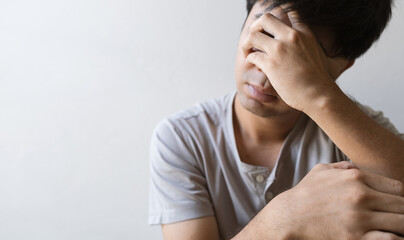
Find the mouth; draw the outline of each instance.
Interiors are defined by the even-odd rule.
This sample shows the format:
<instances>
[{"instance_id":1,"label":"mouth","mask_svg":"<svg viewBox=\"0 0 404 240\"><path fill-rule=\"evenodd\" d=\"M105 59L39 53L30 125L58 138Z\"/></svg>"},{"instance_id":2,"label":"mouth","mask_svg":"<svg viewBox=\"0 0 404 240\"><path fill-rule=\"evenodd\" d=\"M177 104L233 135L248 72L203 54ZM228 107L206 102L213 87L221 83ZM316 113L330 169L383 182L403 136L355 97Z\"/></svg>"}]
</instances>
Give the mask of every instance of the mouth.
<instances>
[{"instance_id":1,"label":"mouth","mask_svg":"<svg viewBox=\"0 0 404 240\"><path fill-rule=\"evenodd\" d=\"M276 101L278 99L275 93L263 91L265 90L261 88L247 83L247 87L246 85L249 94L252 98L258 100L258 101L267 103Z\"/></svg>"},{"instance_id":2,"label":"mouth","mask_svg":"<svg viewBox=\"0 0 404 240\"><path fill-rule=\"evenodd\" d=\"M254 66L248 66L248 69L247 69L243 72L242 79L244 83L249 84L250 84L256 87L256 89L260 90L260 91L265 93L269 89L263 89L263 88L265 84L267 80L268 82L268 77L266 76L264 72L261 71L258 67Z\"/></svg>"},{"instance_id":3,"label":"mouth","mask_svg":"<svg viewBox=\"0 0 404 240\"><path fill-rule=\"evenodd\" d=\"M251 53L254 52L263 52L263 51L257 48L253 47L251 49Z\"/></svg>"}]
</instances>

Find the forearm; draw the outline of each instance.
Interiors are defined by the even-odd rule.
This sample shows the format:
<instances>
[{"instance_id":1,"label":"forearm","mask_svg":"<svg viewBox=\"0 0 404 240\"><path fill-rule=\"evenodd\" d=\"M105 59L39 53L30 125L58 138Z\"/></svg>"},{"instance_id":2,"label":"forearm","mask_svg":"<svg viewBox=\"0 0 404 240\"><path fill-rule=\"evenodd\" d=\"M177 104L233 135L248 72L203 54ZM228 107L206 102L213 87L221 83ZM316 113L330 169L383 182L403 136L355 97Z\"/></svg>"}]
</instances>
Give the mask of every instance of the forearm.
<instances>
[{"instance_id":1,"label":"forearm","mask_svg":"<svg viewBox=\"0 0 404 240\"><path fill-rule=\"evenodd\" d=\"M343 161L338 163L328 164L318 164L294 187L280 194L270 201L246 227L233 239L267 240L290 239L309 240L318 239L384 239L384 233L391 237L390 233L399 234L404 234L404 230L401 223L403 210L401 206L404 202L402 196L402 191L398 188L390 187L397 185L397 181L366 171L358 170L350 163ZM362 221L366 215L366 224Z\"/></svg>"},{"instance_id":2,"label":"forearm","mask_svg":"<svg viewBox=\"0 0 404 240\"><path fill-rule=\"evenodd\" d=\"M360 168L365 169L403 181L404 179L404 141L377 123L356 106L356 104L343 93L337 85L335 88L331 90L324 96L318 98L306 112L325 132L338 147L345 154Z\"/></svg>"},{"instance_id":3,"label":"forearm","mask_svg":"<svg viewBox=\"0 0 404 240\"><path fill-rule=\"evenodd\" d=\"M282 223L278 222L282 219L273 219L273 212L271 212L271 201L267 206L262 209L237 235L232 238L232 240L246 240L244 239L253 240L269 240L267 239L276 240L286 240L293 239L289 229L282 227L276 227ZM277 211L274 208L273 211Z\"/></svg>"}]
</instances>

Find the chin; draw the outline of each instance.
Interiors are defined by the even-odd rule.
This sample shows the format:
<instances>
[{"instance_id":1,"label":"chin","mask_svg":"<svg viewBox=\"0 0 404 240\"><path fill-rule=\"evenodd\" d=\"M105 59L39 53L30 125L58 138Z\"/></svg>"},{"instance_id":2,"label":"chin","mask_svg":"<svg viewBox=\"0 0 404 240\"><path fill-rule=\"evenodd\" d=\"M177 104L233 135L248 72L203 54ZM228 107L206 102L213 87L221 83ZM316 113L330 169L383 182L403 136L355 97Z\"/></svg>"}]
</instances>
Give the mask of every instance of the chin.
<instances>
[{"instance_id":1,"label":"chin","mask_svg":"<svg viewBox=\"0 0 404 240\"><path fill-rule=\"evenodd\" d=\"M239 100L240 104L244 109L253 114L260 117L264 117L264 118L282 115L289 111L286 109L279 109L280 106L274 106L278 104L265 104L255 99L249 97L243 94L239 94Z\"/></svg>"}]
</instances>

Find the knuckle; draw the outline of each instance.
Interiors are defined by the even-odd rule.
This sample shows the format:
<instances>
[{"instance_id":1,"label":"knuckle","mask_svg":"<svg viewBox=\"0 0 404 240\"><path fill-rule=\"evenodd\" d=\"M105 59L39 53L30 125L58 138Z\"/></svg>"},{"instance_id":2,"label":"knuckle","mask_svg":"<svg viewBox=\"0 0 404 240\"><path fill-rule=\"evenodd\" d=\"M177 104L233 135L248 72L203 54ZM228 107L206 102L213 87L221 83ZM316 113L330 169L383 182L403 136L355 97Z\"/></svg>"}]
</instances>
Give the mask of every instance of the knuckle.
<instances>
[{"instance_id":1,"label":"knuckle","mask_svg":"<svg viewBox=\"0 0 404 240\"><path fill-rule=\"evenodd\" d=\"M263 23L266 19L265 20L266 16L264 15L262 16L253 23L251 24L250 29L249 27L250 32L255 31L258 29L262 28Z\"/></svg>"},{"instance_id":2,"label":"knuckle","mask_svg":"<svg viewBox=\"0 0 404 240\"><path fill-rule=\"evenodd\" d=\"M301 38L300 34L297 30L293 29L289 32L288 39L289 37L289 41L293 42L291 43L296 43L300 42L300 38Z\"/></svg>"},{"instance_id":3,"label":"knuckle","mask_svg":"<svg viewBox=\"0 0 404 240\"><path fill-rule=\"evenodd\" d=\"M369 201L370 196L369 195L367 192L367 191L360 187L356 187L350 194L348 197L348 200L355 205L362 205Z\"/></svg>"},{"instance_id":4,"label":"knuckle","mask_svg":"<svg viewBox=\"0 0 404 240\"><path fill-rule=\"evenodd\" d=\"M350 169L346 171L348 179L350 180L357 181L361 181L363 179L363 175L359 169Z\"/></svg>"},{"instance_id":5,"label":"knuckle","mask_svg":"<svg viewBox=\"0 0 404 240\"><path fill-rule=\"evenodd\" d=\"M393 183L393 187L396 193L397 193L401 196L404 196L404 184L400 181L394 181Z\"/></svg>"},{"instance_id":6,"label":"knuckle","mask_svg":"<svg viewBox=\"0 0 404 240\"><path fill-rule=\"evenodd\" d=\"M255 30L257 27L259 20L257 20L257 21L251 24L249 28L250 33L251 32L255 31Z\"/></svg>"},{"instance_id":7,"label":"knuckle","mask_svg":"<svg viewBox=\"0 0 404 240\"><path fill-rule=\"evenodd\" d=\"M314 169L317 170L323 170L327 168L327 164L322 163L318 163L320 164L315 165L313 169L314 171Z\"/></svg>"},{"instance_id":8,"label":"knuckle","mask_svg":"<svg viewBox=\"0 0 404 240\"><path fill-rule=\"evenodd\" d=\"M264 14L262 15L260 20L266 21L270 20L271 16L271 14L269 13Z\"/></svg>"}]
</instances>

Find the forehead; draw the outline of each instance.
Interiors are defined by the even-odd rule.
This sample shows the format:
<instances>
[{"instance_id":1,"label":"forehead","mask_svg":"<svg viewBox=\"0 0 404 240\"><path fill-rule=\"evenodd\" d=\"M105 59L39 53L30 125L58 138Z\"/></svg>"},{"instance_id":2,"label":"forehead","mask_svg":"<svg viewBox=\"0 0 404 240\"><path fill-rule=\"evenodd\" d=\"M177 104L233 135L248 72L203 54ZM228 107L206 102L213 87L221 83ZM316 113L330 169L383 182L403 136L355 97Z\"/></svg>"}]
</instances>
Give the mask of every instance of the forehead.
<instances>
[{"instance_id":1,"label":"forehead","mask_svg":"<svg viewBox=\"0 0 404 240\"><path fill-rule=\"evenodd\" d=\"M286 24L290 26L291 26L290 20L289 20L288 16L281 7L276 8L272 9L270 8L270 4L268 0L267 2L261 1L257 1L254 5L250 12L249 17L255 17L256 15L260 16L263 14L270 13L275 16Z\"/></svg>"}]
</instances>

